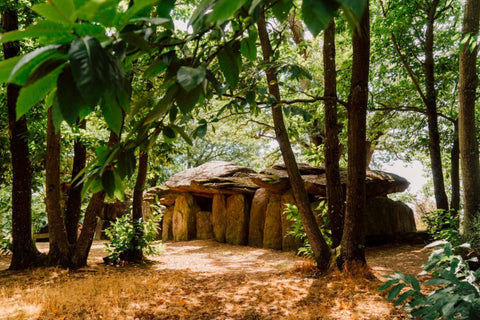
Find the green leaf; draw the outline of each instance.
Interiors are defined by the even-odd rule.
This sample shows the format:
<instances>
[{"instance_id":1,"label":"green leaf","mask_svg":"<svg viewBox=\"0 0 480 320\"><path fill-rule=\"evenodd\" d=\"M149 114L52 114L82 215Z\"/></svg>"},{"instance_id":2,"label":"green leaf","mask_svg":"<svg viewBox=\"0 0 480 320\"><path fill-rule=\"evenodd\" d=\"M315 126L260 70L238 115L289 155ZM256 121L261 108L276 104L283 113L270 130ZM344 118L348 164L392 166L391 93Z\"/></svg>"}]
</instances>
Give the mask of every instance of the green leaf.
<instances>
[{"instance_id":1,"label":"green leaf","mask_svg":"<svg viewBox=\"0 0 480 320\"><path fill-rule=\"evenodd\" d=\"M183 66L178 69L177 75L177 81L182 87L185 91L189 92L202 83L205 79L206 71L204 67L200 66L197 68Z\"/></svg>"},{"instance_id":2,"label":"green leaf","mask_svg":"<svg viewBox=\"0 0 480 320\"><path fill-rule=\"evenodd\" d=\"M121 107L117 104L116 97L111 95L110 93L106 92L103 97L102 101L101 106L102 113L107 124L112 131L119 135L123 122L123 115Z\"/></svg>"},{"instance_id":3,"label":"green leaf","mask_svg":"<svg viewBox=\"0 0 480 320\"><path fill-rule=\"evenodd\" d=\"M136 165L136 159L134 151L134 149L127 149L121 151L118 156L117 167L117 171L120 177L122 178L126 177L130 177L135 171Z\"/></svg>"},{"instance_id":4,"label":"green leaf","mask_svg":"<svg viewBox=\"0 0 480 320\"><path fill-rule=\"evenodd\" d=\"M20 59L21 57L22 56L18 56L6 60L0 61L0 83L4 83L7 82L11 72Z\"/></svg>"},{"instance_id":5,"label":"green leaf","mask_svg":"<svg viewBox=\"0 0 480 320\"><path fill-rule=\"evenodd\" d=\"M288 17L289 13L293 6L293 1L291 0L278 0L272 8L272 11L275 17L281 22L285 21Z\"/></svg>"},{"instance_id":6,"label":"green leaf","mask_svg":"<svg viewBox=\"0 0 480 320\"><path fill-rule=\"evenodd\" d=\"M220 24L233 17L238 10L248 1L246 0L238 0L234 1L230 0L218 0L215 4L213 11L209 19L209 21Z\"/></svg>"},{"instance_id":7,"label":"green leaf","mask_svg":"<svg viewBox=\"0 0 480 320\"><path fill-rule=\"evenodd\" d=\"M88 36L84 38L78 38L73 41L70 48L69 53L72 71L76 84L82 96L89 106L94 106L98 103L104 92L109 82L107 78L109 74L109 60L105 52L98 41L94 38Z\"/></svg>"},{"instance_id":8,"label":"green leaf","mask_svg":"<svg viewBox=\"0 0 480 320\"><path fill-rule=\"evenodd\" d=\"M20 59L11 72L8 81L10 83L14 83L18 85L24 85L30 75L35 69L36 67L40 65L44 62L50 59L62 58L65 56L57 51L62 45L49 45L35 50L25 55Z\"/></svg>"},{"instance_id":9,"label":"green leaf","mask_svg":"<svg viewBox=\"0 0 480 320\"><path fill-rule=\"evenodd\" d=\"M402 294L401 294L395 302L394 305L397 306L401 304L407 300L405 299L407 299L412 296L416 293L414 290L410 290L406 292Z\"/></svg>"},{"instance_id":10,"label":"green leaf","mask_svg":"<svg viewBox=\"0 0 480 320\"><path fill-rule=\"evenodd\" d=\"M175 131L179 133L188 145L193 145L191 138L190 138L182 127L173 124L169 125L176 130Z\"/></svg>"},{"instance_id":11,"label":"green leaf","mask_svg":"<svg viewBox=\"0 0 480 320\"><path fill-rule=\"evenodd\" d=\"M46 3L33 5L32 10L43 16L49 20L67 25L73 24L76 18L75 13L75 8L73 0L50 0Z\"/></svg>"},{"instance_id":12,"label":"green leaf","mask_svg":"<svg viewBox=\"0 0 480 320\"><path fill-rule=\"evenodd\" d=\"M51 59L53 60L48 60L39 65L29 76L26 81L24 85L24 86L28 86L43 78L44 77L49 74L60 66L65 64L66 60L64 59Z\"/></svg>"},{"instance_id":13,"label":"green leaf","mask_svg":"<svg viewBox=\"0 0 480 320\"><path fill-rule=\"evenodd\" d=\"M398 283L400 281L397 279L392 279L390 280L389 280L383 283L378 289L378 291L383 291L389 288L393 285Z\"/></svg>"},{"instance_id":14,"label":"green leaf","mask_svg":"<svg viewBox=\"0 0 480 320\"><path fill-rule=\"evenodd\" d=\"M22 40L28 38L40 38L48 40L52 43L58 44L59 41L63 43L68 43L76 37L71 33L71 29L66 26L62 24L47 20L41 20L25 28L25 30L19 30L13 31L0 35L0 43ZM44 43L45 41L41 42Z\"/></svg>"},{"instance_id":15,"label":"green leaf","mask_svg":"<svg viewBox=\"0 0 480 320\"><path fill-rule=\"evenodd\" d=\"M207 124L202 124L195 129L194 134L196 137L201 138L202 138L206 135L208 127Z\"/></svg>"},{"instance_id":16,"label":"green leaf","mask_svg":"<svg viewBox=\"0 0 480 320\"><path fill-rule=\"evenodd\" d=\"M59 75L62 70L62 67L59 67L53 72L42 78L31 85L22 87L19 94L17 101L16 111L18 119L29 111L33 106L46 97L49 92L55 88L57 84L57 80Z\"/></svg>"},{"instance_id":17,"label":"green leaf","mask_svg":"<svg viewBox=\"0 0 480 320\"><path fill-rule=\"evenodd\" d=\"M360 20L366 7L366 0L337 0L342 6L344 10L347 9L351 10L358 22Z\"/></svg>"},{"instance_id":18,"label":"green leaf","mask_svg":"<svg viewBox=\"0 0 480 320\"><path fill-rule=\"evenodd\" d=\"M173 123L176 121L178 113L178 108L174 105L173 105L170 110L169 115L169 120L172 124Z\"/></svg>"},{"instance_id":19,"label":"green leaf","mask_svg":"<svg viewBox=\"0 0 480 320\"><path fill-rule=\"evenodd\" d=\"M202 90L201 86L197 86L196 88L189 92L186 91L182 88L179 89L175 97L177 105L177 106L183 114L188 114L191 112L201 96Z\"/></svg>"},{"instance_id":20,"label":"green leaf","mask_svg":"<svg viewBox=\"0 0 480 320\"><path fill-rule=\"evenodd\" d=\"M60 111L64 120L70 125L74 125L80 113L87 105L77 88L70 68L64 68L62 73L59 76L57 82L57 97Z\"/></svg>"},{"instance_id":21,"label":"green leaf","mask_svg":"<svg viewBox=\"0 0 480 320\"><path fill-rule=\"evenodd\" d=\"M118 22L119 17L120 13L117 8L118 1L104 0L97 0L93 1L88 1L81 4L77 5L76 16L77 14L78 19L86 21L94 21L103 25L108 26L115 27Z\"/></svg>"},{"instance_id":22,"label":"green leaf","mask_svg":"<svg viewBox=\"0 0 480 320\"><path fill-rule=\"evenodd\" d=\"M147 115L143 121L144 125L148 125L159 118L161 116L166 112L173 102L174 97L177 92L178 92L180 88L179 89L178 85L173 85L175 86L170 87L165 94L165 96L155 105Z\"/></svg>"},{"instance_id":23,"label":"green leaf","mask_svg":"<svg viewBox=\"0 0 480 320\"><path fill-rule=\"evenodd\" d=\"M101 180L103 188L107 195L111 198L113 198L115 193L116 186L115 185L115 176L113 171L111 170L105 170L102 175Z\"/></svg>"},{"instance_id":24,"label":"green leaf","mask_svg":"<svg viewBox=\"0 0 480 320\"><path fill-rule=\"evenodd\" d=\"M162 72L167 68L167 64L165 64L163 58L162 59L158 59L153 62L147 69L143 74L143 77L146 78L151 78L156 76Z\"/></svg>"},{"instance_id":25,"label":"green leaf","mask_svg":"<svg viewBox=\"0 0 480 320\"><path fill-rule=\"evenodd\" d=\"M394 299L406 285L403 283L399 283L399 284L393 287L389 292L387 296L387 301L390 301Z\"/></svg>"},{"instance_id":26,"label":"green leaf","mask_svg":"<svg viewBox=\"0 0 480 320\"><path fill-rule=\"evenodd\" d=\"M174 8L176 0L159 0L157 4L157 16L159 17L166 18L170 18L170 13L173 8Z\"/></svg>"},{"instance_id":27,"label":"green leaf","mask_svg":"<svg viewBox=\"0 0 480 320\"><path fill-rule=\"evenodd\" d=\"M207 18L209 18L211 14L212 13L206 13L214 6L215 0L203 0L200 4L196 6L196 8L192 14L189 21L189 25L191 25L194 31L194 32L198 33L198 31L202 30L207 24Z\"/></svg>"},{"instance_id":28,"label":"green leaf","mask_svg":"<svg viewBox=\"0 0 480 320\"><path fill-rule=\"evenodd\" d=\"M175 139L176 137L176 133L174 129L173 129L169 126L162 128L162 132L165 137L169 139Z\"/></svg>"},{"instance_id":29,"label":"green leaf","mask_svg":"<svg viewBox=\"0 0 480 320\"><path fill-rule=\"evenodd\" d=\"M239 75L241 67L241 57L239 53L238 46L230 45L225 47L218 53L217 58L222 72L227 82L231 88L235 88L239 81Z\"/></svg>"},{"instance_id":30,"label":"green leaf","mask_svg":"<svg viewBox=\"0 0 480 320\"><path fill-rule=\"evenodd\" d=\"M243 56L249 60L253 62L256 61L257 53L257 48L256 41L258 37L258 33L255 29L251 29L247 32L249 33L249 37L242 40L241 43L241 48L240 50Z\"/></svg>"},{"instance_id":31,"label":"green leaf","mask_svg":"<svg viewBox=\"0 0 480 320\"><path fill-rule=\"evenodd\" d=\"M119 30L122 30L124 26L128 24L130 21L132 19L145 16L148 16L149 12L152 10L153 6L153 1L151 0L135 0L133 6L130 6L125 14L122 15L122 21L120 25L118 27Z\"/></svg>"},{"instance_id":32,"label":"green leaf","mask_svg":"<svg viewBox=\"0 0 480 320\"><path fill-rule=\"evenodd\" d=\"M302 17L305 23L310 31L315 37L319 32L327 27L331 19L339 7L339 5L336 1L332 0L303 0L302 7Z\"/></svg>"}]
</instances>

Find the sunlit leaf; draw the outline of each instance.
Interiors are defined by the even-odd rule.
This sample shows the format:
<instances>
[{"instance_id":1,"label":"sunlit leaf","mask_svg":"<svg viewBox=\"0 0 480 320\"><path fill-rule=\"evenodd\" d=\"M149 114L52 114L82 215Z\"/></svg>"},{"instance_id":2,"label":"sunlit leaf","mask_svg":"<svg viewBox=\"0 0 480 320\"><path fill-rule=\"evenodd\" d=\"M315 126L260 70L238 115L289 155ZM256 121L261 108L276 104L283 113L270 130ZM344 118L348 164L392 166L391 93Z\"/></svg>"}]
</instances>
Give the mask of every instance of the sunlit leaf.
<instances>
[{"instance_id":1,"label":"sunlit leaf","mask_svg":"<svg viewBox=\"0 0 480 320\"><path fill-rule=\"evenodd\" d=\"M205 78L206 72L205 68L202 66L195 68L183 66L178 69L177 75L177 81L182 87L185 91L189 92L199 85L203 82Z\"/></svg>"}]
</instances>

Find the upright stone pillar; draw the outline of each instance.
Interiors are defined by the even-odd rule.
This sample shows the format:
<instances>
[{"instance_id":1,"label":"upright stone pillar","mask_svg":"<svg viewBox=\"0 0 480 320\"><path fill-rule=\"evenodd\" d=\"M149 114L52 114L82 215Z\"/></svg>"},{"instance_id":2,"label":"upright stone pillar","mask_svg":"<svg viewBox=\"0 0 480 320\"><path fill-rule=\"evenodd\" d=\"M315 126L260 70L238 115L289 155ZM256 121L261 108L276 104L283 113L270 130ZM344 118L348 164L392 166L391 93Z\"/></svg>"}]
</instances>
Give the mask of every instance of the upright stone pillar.
<instances>
[{"instance_id":1,"label":"upright stone pillar","mask_svg":"<svg viewBox=\"0 0 480 320\"><path fill-rule=\"evenodd\" d=\"M248 240L248 232L249 210L249 206L246 200L245 195L241 194L236 194L228 196L227 201L226 231L225 238L227 243L238 245L246 245Z\"/></svg>"},{"instance_id":2,"label":"upright stone pillar","mask_svg":"<svg viewBox=\"0 0 480 320\"><path fill-rule=\"evenodd\" d=\"M227 203L226 196L222 194L216 194L213 196L212 211L212 223L213 227L214 237L217 242L224 243L225 241L226 225L226 221Z\"/></svg>"},{"instance_id":3,"label":"upright stone pillar","mask_svg":"<svg viewBox=\"0 0 480 320\"><path fill-rule=\"evenodd\" d=\"M173 215L172 225L173 233L173 239L176 241L184 241L194 239L196 234L196 214L199 210L198 206L195 204L193 196L187 193L183 193L177 197L175 204Z\"/></svg>"},{"instance_id":4,"label":"upright stone pillar","mask_svg":"<svg viewBox=\"0 0 480 320\"><path fill-rule=\"evenodd\" d=\"M165 212L162 221L162 240L165 241L173 240L173 236L172 223L174 211L174 206L170 206L165 209Z\"/></svg>"},{"instance_id":5,"label":"upright stone pillar","mask_svg":"<svg viewBox=\"0 0 480 320\"><path fill-rule=\"evenodd\" d=\"M268 189L261 188L256 191L254 196L252 202L250 213L248 245L255 247L263 247L263 238L265 222L265 218L268 204L269 194Z\"/></svg>"},{"instance_id":6,"label":"upright stone pillar","mask_svg":"<svg viewBox=\"0 0 480 320\"><path fill-rule=\"evenodd\" d=\"M282 231L281 208L281 195L271 194L269 198L268 204L266 212L264 231L263 246L265 248L278 250L282 250Z\"/></svg>"}]
</instances>

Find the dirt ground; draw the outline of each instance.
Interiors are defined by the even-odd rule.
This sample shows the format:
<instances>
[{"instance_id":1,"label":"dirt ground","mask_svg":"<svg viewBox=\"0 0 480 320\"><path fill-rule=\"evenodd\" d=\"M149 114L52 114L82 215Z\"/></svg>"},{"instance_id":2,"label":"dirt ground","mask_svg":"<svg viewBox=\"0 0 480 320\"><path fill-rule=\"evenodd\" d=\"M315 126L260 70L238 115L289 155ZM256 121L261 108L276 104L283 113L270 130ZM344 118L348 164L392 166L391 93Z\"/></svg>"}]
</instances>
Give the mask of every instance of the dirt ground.
<instances>
[{"instance_id":1,"label":"dirt ground","mask_svg":"<svg viewBox=\"0 0 480 320\"><path fill-rule=\"evenodd\" d=\"M313 277L311 263L290 253L217 243L213 241L192 241L188 242L168 243L162 255L149 257L151 263L140 266L113 267L103 265L102 257L106 255L101 242L94 243L89 261L89 267L75 271L52 268L15 272L8 271L9 257L0 256L0 319L206 319L408 319L400 308L395 308L377 292L382 275L391 274L394 270L416 274L421 271L420 266L430 254L418 245L385 246L367 249L368 262L377 280L368 280L347 278L337 272L325 277ZM44 251L48 250L48 244L42 243L38 247Z\"/></svg>"}]
</instances>

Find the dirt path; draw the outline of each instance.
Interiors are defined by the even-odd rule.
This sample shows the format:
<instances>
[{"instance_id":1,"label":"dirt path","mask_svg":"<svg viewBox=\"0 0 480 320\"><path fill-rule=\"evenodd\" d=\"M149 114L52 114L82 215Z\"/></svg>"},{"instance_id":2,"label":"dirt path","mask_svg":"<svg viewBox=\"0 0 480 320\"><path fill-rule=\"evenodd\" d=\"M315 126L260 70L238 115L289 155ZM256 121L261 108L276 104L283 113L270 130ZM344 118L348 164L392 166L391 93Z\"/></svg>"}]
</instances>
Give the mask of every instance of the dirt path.
<instances>
[{"instance_id":1,"label":"dirt path","mask_svg":"<svg viewBox=\"0 0 480 320\"><path fill-rule=\"evenodd\" d=\"M338 272L323 278L310 278L311 264L291 253L222 244L211 241L192 241L180 243L169 243L161 256L151 257L152 263L146 266L104 267L101 258L105 255L101 243L94 243L88 268L74 272L53 268L18 273L6 271L0 271L0 319L187 319L407 319L404 314L387 303L376 291L381 281L346 279ZM393 246L367 249L368 262L377 277L398 270L404 272L417 273L428 254L418 246ZM8 267L8 258L0 257L0 270ZM46 250L46 244L41 244L42 249Z\"/></svg>"}]
</instances>

